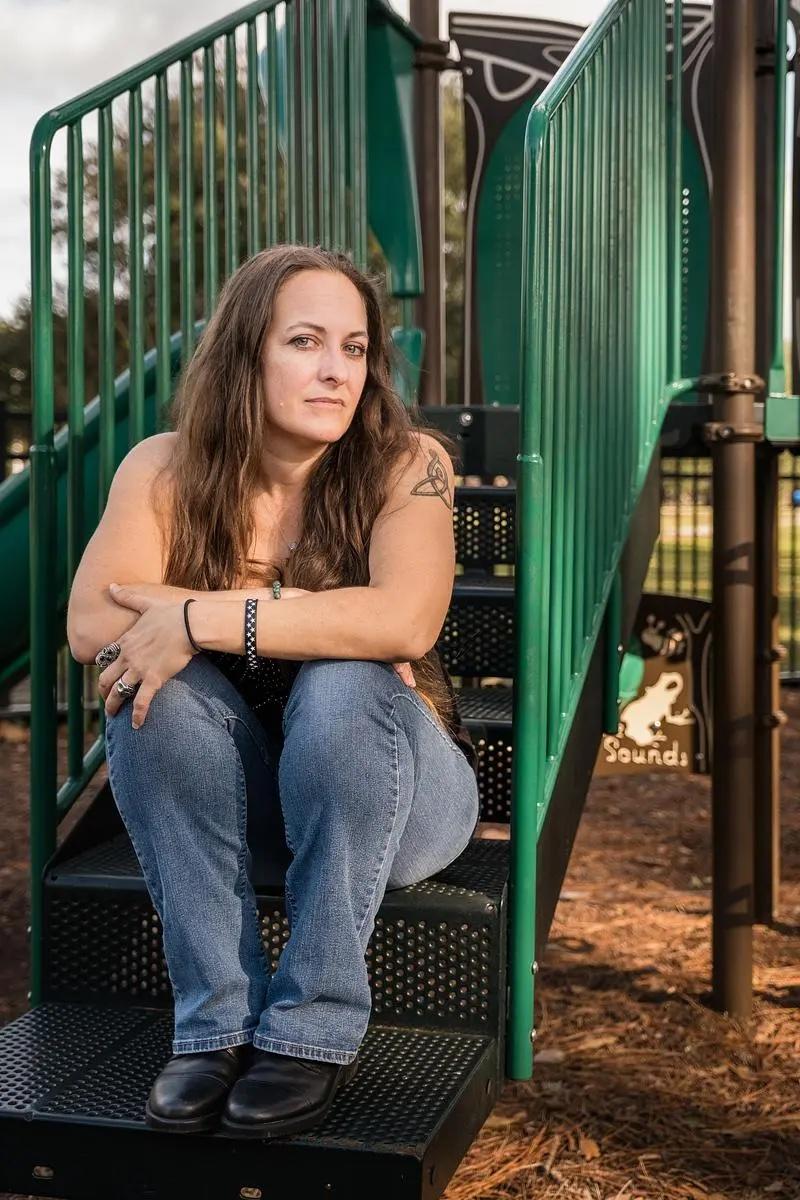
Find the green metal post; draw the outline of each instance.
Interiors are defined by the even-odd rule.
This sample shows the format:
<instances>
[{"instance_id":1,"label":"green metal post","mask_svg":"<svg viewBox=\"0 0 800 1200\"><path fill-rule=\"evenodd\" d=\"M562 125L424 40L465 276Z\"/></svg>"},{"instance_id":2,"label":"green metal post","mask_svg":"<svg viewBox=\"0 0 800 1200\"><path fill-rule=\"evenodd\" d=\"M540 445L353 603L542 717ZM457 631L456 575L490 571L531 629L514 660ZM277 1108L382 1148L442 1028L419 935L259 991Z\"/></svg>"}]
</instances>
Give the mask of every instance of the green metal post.
<instances>
[{"instance_id":1,"label":"green metal post","mask_svg":"<svg viewBox=\"0 0 800 1200\"><path fill-rule=\"evenodd\" d=\"M255 21L249 21L247 27L246 117L247 191L247 235L248 255L252 256L262 248L259 212L259 132L258 109L258 77L256 31Z\"/></svg>"},{"instance_id":2,"label":"green metal post","mask_svg":"<svg viewBox=\"0 0 800 1200\"><path fill-rule=\"evenodd\" d=\"M143 248L143 130L141 89L137 87L131 91L129 98L129 159L128 168L129 268L129 360L130 382L129 419L129 443L132 447L145 436L144 383L143 372L144 344L144 271Z\"/></svg>"},{"instance_id":3,"label":"green metal post","mask_svg":"<svg viewBox=\"0 0 800 1200\"><path fill-rule=\"evenodd\" d=\"M215 307L219 284L219 229L216 196L216 81L215 46L213 42L204 48L203 57L203 222L204 244L204 302L206 318L210 317Z\"/></svg>"},{"instance_id":4,"label":"green metal post","mask_svg":"<svg viewBox=\"0 0 800 1200\"><path fill-rule=\"evenodd\" d=\"M170 132L167 78L165 70L156 77L156 106L155 121L154 174L156 241L156 343L157 353L156 384L158 419L159 427L164 423L171 393L170 354L170 317L171 297L170 274L170 184L169 161Z\"/></svg>"},{"instance_id":5,"label":"green metal post","mask_svg":"<svg viewBox=\"0 0 800 1200\"><path fill-rule=\"evenodd\" d=\"M85 385L84 350L85 329L83 213L84 200L82 124L79 120L68 129L68 233L68 479L67 532L67 578L72 581L84 548L83 510L84 498L84 423ZM68 775L75 778L82 771L84 728L83 699L84 667L70 655L67 662L68 692Z\"/></svg>"},{"instance_id":6,"label":"green metal post","mask_svg":"<svg viewBox=\"0 0 800 1200\"><path fill-rule=\"evenodd\" d=\"M30 509L31 681L30 802L30 1000L33 1007L41 1001L42 971L43 872L56 844L54 801L56 789L56 656L54 643L56 579L56 489L53 441L54 405L52 279L51 270L51 188L49 158L53 130L46 116L38 123L31 142L30 172L31 176L32 386L33 393Z\"/></svg>"},{"instance_id":7,"label":"green metal post","mask_svg":"<svg viewBox=\"0 0 800 1200\"><path fill-rule=\"evenodd\" d=\"M225 242L225 274L230 277L236 269L239 261L238 230L237 126L237 66L235 33L229 32L225 39L225 110L224 114L225 128L224 184Z\"/></svg>"}]
</instances>

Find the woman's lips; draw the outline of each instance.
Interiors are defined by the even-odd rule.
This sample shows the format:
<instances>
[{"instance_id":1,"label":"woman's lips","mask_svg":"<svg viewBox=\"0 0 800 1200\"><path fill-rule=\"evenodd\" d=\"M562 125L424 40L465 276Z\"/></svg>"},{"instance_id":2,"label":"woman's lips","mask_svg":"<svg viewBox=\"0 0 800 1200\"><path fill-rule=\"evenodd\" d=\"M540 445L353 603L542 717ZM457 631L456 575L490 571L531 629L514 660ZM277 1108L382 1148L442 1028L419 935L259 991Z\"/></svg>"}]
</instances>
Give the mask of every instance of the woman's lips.
<instances>
[{"instance_id":1,"label":"woman's lips","mask_svg":"<svg viewBox=\"0 0 800 1200\"><path fill-rule=\"evenodd\" d=\"M306 403L317 405L331 407L341 407L341 401L321 400L307 400Z\"/></svg>"}]
</instances>

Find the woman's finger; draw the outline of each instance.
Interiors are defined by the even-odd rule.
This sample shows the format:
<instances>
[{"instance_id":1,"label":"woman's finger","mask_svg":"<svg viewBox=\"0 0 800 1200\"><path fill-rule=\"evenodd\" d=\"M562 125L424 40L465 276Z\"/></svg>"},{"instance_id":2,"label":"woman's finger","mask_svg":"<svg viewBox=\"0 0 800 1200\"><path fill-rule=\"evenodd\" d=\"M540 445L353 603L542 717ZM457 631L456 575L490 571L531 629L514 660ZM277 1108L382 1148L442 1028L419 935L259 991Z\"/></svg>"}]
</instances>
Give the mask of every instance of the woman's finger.
<instances>
[{"instance_id":1,"label":"woman's finger","mask_svg":"<svg viewBox=\"0 0 800 1200\"><path fill-rule=\"evenodd\" d=\"M105 703L105 711L107 716L114 716L119 710L131 697L127 696L119 691L117 684L120 682L133 686L139 684L140 680L132 670L126 670L120 677L111 689Z\"/></svg>"},{"instance_id":2,"label":"woman's finger","mask_svg":"<svg viewBox=\"0 0 800 1200\"><path fill-rule=\"evenodd\" d=\"M416 686L414 674L409 661L402 663L394 663L393 665L396 672L405 684L412 688Z\"/></svg>"},{"instance_id":3,"label":"woman's finger","mask_svg":"<svg viewBox=\"0 0 800 1200\"><path fill-rule=\"evenodd\" d=\"M108 697L117 681L125 672L128 668L127 661L123 650L115 661L101 671L98 677L98 691L104 700Z\"/></svg>"},{"instance_id":4,"label":"woman's finger","mask_svg":"<svg viewBox=\"0 0 800 1200\"><path fill-rule=\"evenodd\" d=\"M140 728L147 716L153 698L160 686L148 680L142 683L133 702L132 715L132 726L134 730Z\"/></svg>"}]
</instances>

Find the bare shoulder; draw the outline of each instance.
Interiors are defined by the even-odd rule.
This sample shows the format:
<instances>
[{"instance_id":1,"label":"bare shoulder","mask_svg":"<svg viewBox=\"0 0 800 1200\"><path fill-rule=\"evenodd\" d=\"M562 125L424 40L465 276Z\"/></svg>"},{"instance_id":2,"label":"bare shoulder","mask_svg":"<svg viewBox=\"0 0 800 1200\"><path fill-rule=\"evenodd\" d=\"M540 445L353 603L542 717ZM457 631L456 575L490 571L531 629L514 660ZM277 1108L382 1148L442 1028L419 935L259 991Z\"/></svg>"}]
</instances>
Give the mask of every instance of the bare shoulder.
<instances>
[{"instance_id":1,"label":"bare shoulder","mask_svg":"<svg viewBox=\"0 0 800 1200\"><path fill-rule=\"evenodd\" d=\"M454 470L450 455L437 438L415 427L409 435L408 452L401 455L393 470L385 506L380 515L387 516L415 500L425 499L427 508L431 498L443 504L448 510L452 509L454 493Z\"/></svg>"},{"instance_id":2,"label":"bare shoulder","mask_svg":"<svg viewBox=\"0 0 800 1200\"><path fill-rule=\"evenodd\" d=\"M412 438L414 445L414 456L409 468L412 479L411 495L436 495L451 508L454 490L454 467L450 455L438 439L418 429Z\"/></svg>"}]
</instances>

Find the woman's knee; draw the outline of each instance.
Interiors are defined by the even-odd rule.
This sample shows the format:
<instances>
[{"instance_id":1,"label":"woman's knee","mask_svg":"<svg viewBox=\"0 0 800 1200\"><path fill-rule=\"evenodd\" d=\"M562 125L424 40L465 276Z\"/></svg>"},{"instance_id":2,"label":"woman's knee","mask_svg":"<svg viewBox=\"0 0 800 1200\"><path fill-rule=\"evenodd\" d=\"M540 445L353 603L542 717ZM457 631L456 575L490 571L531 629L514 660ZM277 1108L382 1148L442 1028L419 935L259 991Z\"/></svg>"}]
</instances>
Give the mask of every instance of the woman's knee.
<instances>
[{"instance_id":1,"label":"woman's knee","mask_svg":"<svg viewBox=\"0 0 800 1200\"><path fill-rule=\"evenodd\" d=\"M148 791L197 772L207 776L218 770L226 758L236 756L236 749L228 731L225 709L213 696L197 690L181 673L166 681L153 697L143 724L137 730L132 727L132 704L128 702L106 722L106 744L110 777L118 786L128 779L146 785Z\"/></svg>"},{"instance_id":2,"label":"woman's knee","mask_svg":"<svg viewBox=\"0 0 800 1200\"><path fill-rule=\"evenodd\" d=\"M403 686L390 664L366 660L318 659L305 662L296 677L284 712L284 732L288 731L294 718L300 718L306 734L323 727L330 731L333 726L345 730L348 721L357 718L359 713L375 711L376 701L391 696L393 691L402 690Z\"/></svg>"}]
</instances>

